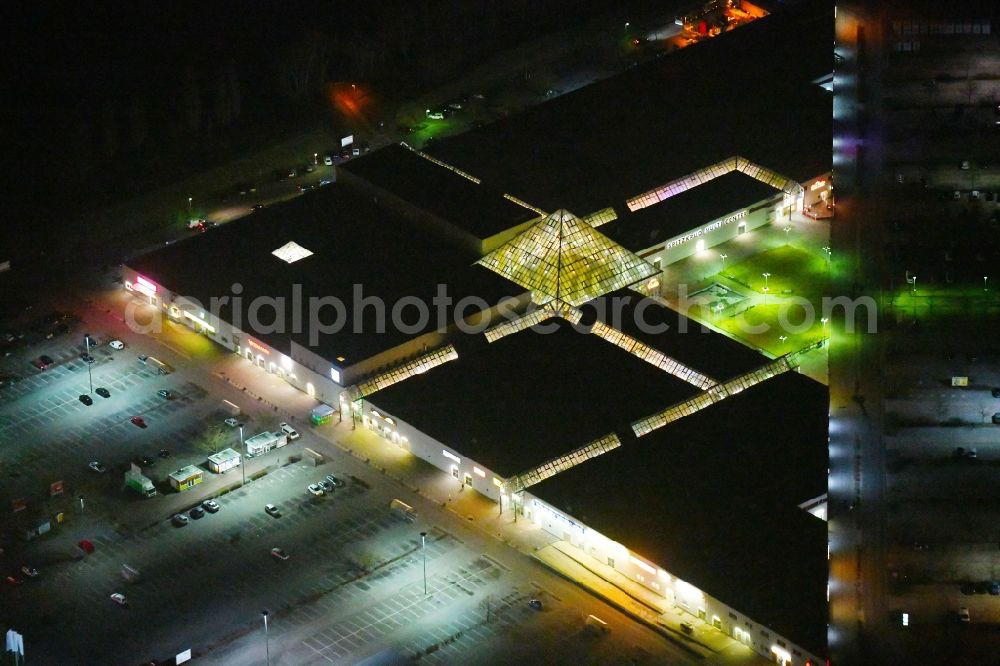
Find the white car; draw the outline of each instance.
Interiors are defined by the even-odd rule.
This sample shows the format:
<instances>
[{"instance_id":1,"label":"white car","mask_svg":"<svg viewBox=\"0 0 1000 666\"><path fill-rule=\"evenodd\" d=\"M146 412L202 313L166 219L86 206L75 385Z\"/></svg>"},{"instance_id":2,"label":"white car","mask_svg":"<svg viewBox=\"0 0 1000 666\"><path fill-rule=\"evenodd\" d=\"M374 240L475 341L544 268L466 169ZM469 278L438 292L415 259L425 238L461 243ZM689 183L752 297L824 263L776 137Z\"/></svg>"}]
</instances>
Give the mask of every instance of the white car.
<instances>
[{"instance_id":1,"label":"white car","mask_svg":"<svg viewBox=\"0 0 1000 666\"><path fill-rule=\"evenodd\" d=\"M236 427L240 424L239 423L237 419L232 417L228 417L230 418L225 419L224 423L229 426L232 427Z\"/></svg>"},{"instance_id":2,"label":"white car","mask_svg":"<svg viewBox=\"0 0 1000 666\"><path fill-rule=\"evenodd\" d=\"M283 422L279 424L279 426L282 432L286 434L288 440L290 441L299 438L299 433L287 423Z\"/></svg>"},{"instance_id":3,"label":"white car","mask_svg":"<svg viewBox=\"0 0 1000 666\"><path fill-rule=\"evenodd\" d=\"M96 461L92 461L88 465L90 469L96 472L101 473L105 473L106 469L100 462Z\"/></svg>"},{"instance_id":4,"label":"white car","mask_svg":"<svg viewBox=\"0 0 1000 666\"><path fill-rule=\"evenodd\" d=\"M125 346L123 342L119 340L115 339L108 343L111 348L117 350L123 350Z\"/></svg>"},{"instance_id":5,"label":"white car","mask_svg":"<svg viewBox=\"0 0 1000 666\"><path fill-rule=\"evenodd\" d=\"M283 561L287 561L289 559L289 555L281 548L277 547L271 548L271 554L275 559Z\"/></svg>"},{"instance_id":6,"label":"white car","mask_svg":"<svg viewBox=\"0 0 1000 666\"><path fill-rule=\"evenodd\" d=\"M125 597L122 593L114 593L110 595L110 599L117 604L123 606L127 605L127 601Z\"/></svg>"},{"instance_id":7,"label":"white car","mask_svg":"<svg viewBox=\"0 0 1000 666\"><path fill-rule=\"evenodd\" d=\"M307 488L308 491L315 496L322 496L325 494L321 486L317 484L310 484Z\"/></svg>"}]
</instances>

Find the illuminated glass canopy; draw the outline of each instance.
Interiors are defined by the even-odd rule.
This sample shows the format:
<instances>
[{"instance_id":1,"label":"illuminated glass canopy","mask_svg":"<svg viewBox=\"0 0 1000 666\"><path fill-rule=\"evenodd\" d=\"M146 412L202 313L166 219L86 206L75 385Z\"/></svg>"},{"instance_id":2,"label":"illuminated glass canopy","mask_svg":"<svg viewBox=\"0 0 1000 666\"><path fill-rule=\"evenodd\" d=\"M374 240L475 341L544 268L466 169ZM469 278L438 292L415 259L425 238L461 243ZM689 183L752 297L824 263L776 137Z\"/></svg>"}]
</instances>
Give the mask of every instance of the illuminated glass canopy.
<instances>
[{"instance_id":1,"label":"illuminated glass canopy","mask_svg":"<svg viewBox=\"0 0 1000 666\"><path fill-rule=\"evenodd\" d=\"M305 258L312 255L313 252L301 246L294 241L290 241L276 250L271 253L289 264Z\"/></svg>"},{"instance_id":2,"label":"illuminated glass canopy","mask_svg":"<svg viewBox=\"0 0 1000 666\"><path fill-rule=\"evenodd\" d=\"M589 225L564 209L551 214L493 252L480 259L479 263L531 291L538 302L556 299L575 306L612 291L638 283L660 272L651 265L606 237Z\"/></svg>"}]
</instances>

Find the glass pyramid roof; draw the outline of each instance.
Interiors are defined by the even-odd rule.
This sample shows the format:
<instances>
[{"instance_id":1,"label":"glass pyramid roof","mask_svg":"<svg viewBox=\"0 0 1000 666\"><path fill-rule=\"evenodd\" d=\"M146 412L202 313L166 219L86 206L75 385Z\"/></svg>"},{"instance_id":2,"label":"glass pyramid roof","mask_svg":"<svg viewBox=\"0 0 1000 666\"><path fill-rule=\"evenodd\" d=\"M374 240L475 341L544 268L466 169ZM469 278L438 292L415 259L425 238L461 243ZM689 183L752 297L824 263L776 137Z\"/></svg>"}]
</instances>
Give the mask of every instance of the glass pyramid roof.
<instances>
[{"instance_id":1,"label":"glass pyramid roof","mask_svg":"<svg viewBox=\"0 0 1000 666\"><path fill-rule=\"evenodd\" d=\"M559 210L549 215L504 245L482 258L479 263L531 291L542 300L559 299L573 306L577 306L604 294L635 284L660 272L656 268L606 237L587 223L565 210Z\"/></svg>"}]
</instances>

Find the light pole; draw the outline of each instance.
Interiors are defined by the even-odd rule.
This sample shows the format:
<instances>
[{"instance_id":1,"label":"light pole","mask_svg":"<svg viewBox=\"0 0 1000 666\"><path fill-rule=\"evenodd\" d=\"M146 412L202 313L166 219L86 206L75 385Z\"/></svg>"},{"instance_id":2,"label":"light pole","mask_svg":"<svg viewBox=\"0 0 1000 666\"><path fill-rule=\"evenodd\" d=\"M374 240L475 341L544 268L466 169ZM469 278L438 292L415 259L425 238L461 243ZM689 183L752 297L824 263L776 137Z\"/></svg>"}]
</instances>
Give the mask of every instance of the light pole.
<instances>
[{"instance_id":1,"label":"light pole","mask_svg":"<svg viewBox=\"0 0 1000 666\"><path fill-rule=\"evenodd\" d=\"M268 623L269 611L265 609L261 613L263 619L265 635L266 661L267 666L269 666L269 646Z\"/></svg>"},{"instance_id":2,"label":"light pole","mask_svg":"<svg viewBox=\"0 0 1000 666\"><path fill-rule=\"evenodd\" d=\"M764 303L766 306L767 300L766 302L766 297L769 290L768 283L768 279L771 274L767 272L761 273L765 280L765 285L763 289L764 297Z\"/></svg>"},{"instance_id":3,"label":"light pole","mask_svg":"<svg viewBox=\"0 0 1000 666\"><path fill-rule=\"evenodd\" d=\"M728 256L726 253L720 253L720 257L722 261L722 272L726 271L725 270L725 263Z\"/></svg>"},{"instance_id":4,"label":"light pole","mask_svg":"<svg viewBox=\"0 0 1000 666\"><path fill-rule=\"evenodd\" d=\"M825 246L821 249L826 253L828 263L830 263L831 259L832 250L830 246Z\"/></svg>"},{"instance_id":5,"label":"light pole","mask_svg":"<svg viewBox=\"0 0 1000 666\"><path fill-rule=\"evenodd\" d=\"M789 233L791 229L791 226L786 225L783 230L786 234L786 244L788 244L789 240Z\"/></svg>"},{"instance_id":6,"label":"light pole","mask_svg":"<svg viewBox=\"0 0 1000 666\"><path fill-rule=\"evenodd\" d=\"M189 215L191 214L192 210L192 208L193 198L189 196L188 199L188 209Z\"/></svg>"},{"instance_id":7,"label":"light pole","mask_svg":"<svg viewBox=\"0 0 1000 666\"><path fill-rule=\"evenodd\" d=\"M314 165L318 165L318 153L314 153Z\"/></svg>"},{"instance_id":8,"label":"light pole","mask_svg":"<svg viewBox=\"0 0 1000 666\"><path fill-rule=\"evenodd\" d=\"M90 393L92 396L93 392L92 371L89 352L90 350L91 336L90 338L89 333L85 333L85 342L87 358L88 376L89 383L90 389Z\"/></svg>"},{"instance_id":9,"label":"light pole","mask_svg":"<svg viewBox=\"0 0 1000 666\"><path fill-rule=\"evenodd\" d=\"M988 276L984 276L983 278L984 288L984 292L987 291L987 282Z\"/></svg>"},{"instance_id":10,"label":"light pole","mask_svg":"<svg viewBox=\"0 0 1000 666\"><path fill-rule=\"evenodd\" d=\"M424 531L420 532L421 542L421 546L423 558L423 579L424 595L427 595L426 565L426 539L427 533Z\"/></svg>"},{"instance_id":11,"label":"light pole","mask_svg":"<svg viewBox=\"0 0 1000 666\"><path fill-rule=\"evenodd\" d=\"M245 486L246 480L245 472L246 468L246 460L244 443L243 436L243 430L244 426L243 422L238 424L240 435L240 450L241 460L242 482L242 486Z\"/></svg>"},{"instance_id":12,"label":"light pole","mask_svg":"<svg viewBox=\"0 0 1000 666\"><path fill-rule=\"evenodd\" d=\"M912 292L914 295L916 291L917 277L918 276L914 275L912 277Z\"/></svg>"}]
</instances>

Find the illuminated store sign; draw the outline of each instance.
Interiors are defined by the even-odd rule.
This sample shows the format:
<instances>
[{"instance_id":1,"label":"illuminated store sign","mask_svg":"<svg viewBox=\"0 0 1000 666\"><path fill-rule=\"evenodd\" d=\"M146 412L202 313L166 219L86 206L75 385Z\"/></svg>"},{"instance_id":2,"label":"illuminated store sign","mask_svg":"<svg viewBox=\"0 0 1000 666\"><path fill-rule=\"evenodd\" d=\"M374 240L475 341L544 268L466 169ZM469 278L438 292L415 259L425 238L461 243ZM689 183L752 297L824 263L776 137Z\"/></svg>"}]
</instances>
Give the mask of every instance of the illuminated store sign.
<instances>
[{"instance_id":1,"label":"illuminated store sign","mask_svg":"<svg viewBox=\"0 0 1000 666\"><path fill-rule=\"evenodd\" d=\"M247 342L249 346L253 348L266 354L270 354L270 350L266 347L252 339L248 339Z\"/></svg>"},{"instance_id":2,"label":"illuminated store sign","mask_svg":"<svg viewBox=\"0 0 1000 666\"><path fill-rule=\"evenodd\" d=\"M716 230L735 221L746 217L748 213L747 209L723 219L718 220L702 228L667 242L665 249L670 249L697 238L712 231Z\"/></svg>"}]
</instances>

